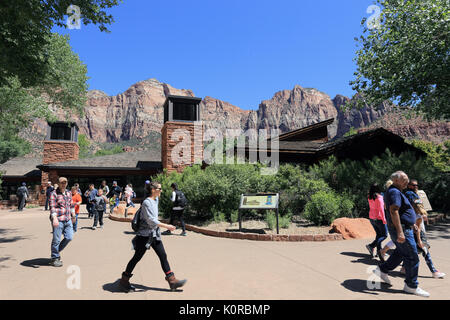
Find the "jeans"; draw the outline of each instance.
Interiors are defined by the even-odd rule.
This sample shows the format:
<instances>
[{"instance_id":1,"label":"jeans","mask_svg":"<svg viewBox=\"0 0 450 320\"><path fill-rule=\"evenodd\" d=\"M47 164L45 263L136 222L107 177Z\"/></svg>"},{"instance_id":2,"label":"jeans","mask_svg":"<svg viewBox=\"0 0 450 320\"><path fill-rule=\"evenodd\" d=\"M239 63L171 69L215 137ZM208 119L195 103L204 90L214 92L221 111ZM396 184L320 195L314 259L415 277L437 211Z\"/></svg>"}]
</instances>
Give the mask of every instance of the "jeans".
<instances>
[{"instance_id":1,"label":"jeans","mask_svg":"<svg viewBox=\"0 0 450 320\"><path fill-rule=\"evenodd\" d=\"M93 226L96 227L97 227L97 222L99 222L100 226L103 226L103 217L104 211L98 211L94 209L93 211L94 217L94 222Z\"/></svg>"},{"instance_id":2,"label":"jeans","mask_svg":"<svg viewBox=\"0 0 450 320\"><path fill-rule=\"evenodd\" d=\"M48 196L46 196L45 209L46 211L49 210L50 197Z\"/></svg>"},{"instance_id":3,"label":"jeans","mask_svg":"<svg viewBox=\"0 0 450 320\"><path fill-rule=\"evenodd\" d=\"M185 227L185 223L183 217L184 209L180 210L176 210L172 209L172 211L170 219L169 224L173 224L173 222L175 219L175 218L179 220L180 221L183 232L187 231L186 230Z\"/></svg>"},{"instance_id":4,"label":"jeans","mask_svg":"<svg viewBox=\"0 0 450 320\"><path fill-rule=\"evenodd\" d=\"M19 196L18 199L18 210L21 211L22 211L25 206L26 202L25 197L23 196Z\"/></svg>"},{"instance_id":5,"label":"jeans","mask_svg":"<svg viewBox=\"0 0 450 320\"><path fill-rule=\"evenodd\" d=\"M120 201L119 197L116 197L114 205L111 209L110 212L112 213L114 209L115 208L119 206Z\"/></svg>"},{"instance_id":6,"label":"jeans","mask_svg":"<svg viewBox=\"0 0 450 320\"><path fill-rule=\"evenodd\" d=\"M382 248L382 242L387 238L388 232L387 225L383 223L384 222L378 219L370 219L370 221L376 233L376 237L374 241L370 244L368 245L372 248L377 248L377 252L380 252Z\"/></svg>"},{"instance_id":7,"label":"jeans","mask_svg":"<svg viewBox=\"0 0 450 320\"><path fill-rule=\"evenodd\" d=\"M135 249L135 253L134 255L127 265L125 273L131 274L134 269L136 265L143 257L147 250L146 245L149 239L149 237L136 236ZM155 239L153 239L151 245L152 248L154 249L160 260L161 266L165 274L167 274L171 271L169 264L167 260L167 256L162 242Z\"/></svg>"},{"instance_id":8,"label":"jeans","mask_svg":"<svg viewBox=\"0 0 450 320\"><path fill-rule=\"evenodd\" d=\"M389 233L392 240L395 244L396 248L392 254L386 262L380 265L380 269L382 273L387 273L392 270L399 266L402 261L405 268L405 283L411 288L417 288L418 284L417 277L418 279L419 260L416 243L412 229L404 229L405 241L404 243L399 243L397 240L397 232L395 227L388 227Z\"/></svg>"},{"instance_id":9,"label":"jeans","mask_svg":"<svg viewBox=\"0 0 450 320\"><path fill-rule=\"evenodd\" d=\"M74 222L73 227L73 231L76 232L77 232L78 218L78 214L76 214L75 224Z\"/></svg>"},{"instance_id":10,"label":"jeans","mask_svg":"<svg viewBox=\"0 0 450 320\"><path fill-rule=\"evenodd\" d=\"M86 204L86 208L88 212L88 216L89 218L93 216L93 204L89 202Z\"/></svg>"},{"instance_id":11,"label":"jeans","mask_svg":"<svg viewBox=\"0 0 450 320\"><path fill-rule=\"evenodd\" d=\"M72 221L71 220L67 221L60 221L58 227L53 227L53 238L51 244L51 258L53 259L60 258L60 253L67 245L73 238L73 228ZM64 238L61 242L61 236L64 235Z\"/></svg>"}]
</instances>

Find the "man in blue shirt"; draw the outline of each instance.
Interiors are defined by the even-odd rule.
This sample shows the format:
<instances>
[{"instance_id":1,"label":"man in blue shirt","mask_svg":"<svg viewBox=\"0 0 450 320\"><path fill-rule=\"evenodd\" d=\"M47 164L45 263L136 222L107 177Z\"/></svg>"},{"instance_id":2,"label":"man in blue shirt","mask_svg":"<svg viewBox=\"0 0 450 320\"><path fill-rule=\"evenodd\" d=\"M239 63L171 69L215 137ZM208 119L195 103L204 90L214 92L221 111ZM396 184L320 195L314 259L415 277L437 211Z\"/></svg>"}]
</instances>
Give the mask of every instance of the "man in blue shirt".
<instances>
[{"instance_id":1,"label":"man in blue shirt","mask_svg":"<svg viewBox=\"0 0 450 320\"><path fill-rule=\"evenodd\" d=\"M94 209L93 205L94 207L95 198L97 195L97 189L95 189L94 184L90 184L89 187L88 194L87 198L89 205L88 209L89 217L90 218L95 216Z\"/></svg>"},{"instance_id":2,"label":"man in blue shirt","mask_svg":"<svg viewBox=\"0 0 450 320\"><path fill-rule=\"evenodd\" d=\"M388 276L388 272L395 269L403 260L405 269L405 284L403 291L425 297L429 297L430 294L418 287L418 277L419 261L416 242L414 236L414 228L418 228L415 224L416 220L416 214L408 199L402 192L407 187L409 180L407 174L401 171L398 171L392 174L391 179L393 183L386 192L385 197L387 212L386 217L389 233L392 240L396 244L396 249L386 262L380 265L375 271L385 283L391 284Z\"/></svg>"}]
</instances>

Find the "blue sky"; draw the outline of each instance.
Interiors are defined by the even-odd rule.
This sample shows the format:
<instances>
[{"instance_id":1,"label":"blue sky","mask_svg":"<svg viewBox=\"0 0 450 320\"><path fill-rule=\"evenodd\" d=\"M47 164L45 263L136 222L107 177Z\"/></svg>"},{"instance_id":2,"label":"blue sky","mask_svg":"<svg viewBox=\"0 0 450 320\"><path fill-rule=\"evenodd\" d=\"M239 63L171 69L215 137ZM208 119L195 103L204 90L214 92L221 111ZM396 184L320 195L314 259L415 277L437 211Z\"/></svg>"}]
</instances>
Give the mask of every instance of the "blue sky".
<instances>
[{"instance_id":1,"label":"blue sky","mask_svg":"<svg viewBox=\"0 0 450 320\"><path fill-rule=\"evenodd\" d=\"M191 0L154 1L150 0L125 0L122 4L108 11L114 16L115 22L109 27L111 33L100 32L97 27L81 25L81 29L66 30L55 28L57 32L70 35L72 48L88 67L89 89L99 89L110 95L121 93L138 81L154 78L180 89L191 89L197 97L211 96L228 102L244 109L256 109L262 100L269 99L279 90L291 89L297 84L303 87L313 87L333 97L337 94L350 96L354 93L349 84L355 69L354 57L357 49L355 40L362 32L361 19L372 15L366 12L374 0L345 0L341 1L325 0L239 0Z\"/></svg>"}]
</instances>

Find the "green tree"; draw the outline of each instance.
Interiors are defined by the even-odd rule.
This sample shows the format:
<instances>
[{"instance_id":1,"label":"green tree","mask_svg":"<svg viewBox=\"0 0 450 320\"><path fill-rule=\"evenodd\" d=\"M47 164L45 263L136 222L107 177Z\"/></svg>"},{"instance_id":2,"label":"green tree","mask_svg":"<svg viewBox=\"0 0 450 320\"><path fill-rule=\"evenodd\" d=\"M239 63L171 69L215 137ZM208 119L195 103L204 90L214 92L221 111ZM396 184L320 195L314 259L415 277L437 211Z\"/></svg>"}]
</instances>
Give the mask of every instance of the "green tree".
<instances>
[{"instance_id":1,"label":"green tree","mask_svg":"<svg viewBox=\"0 0 450 320\"><path fill-rule=\"evenodd\" d=\"M346 137L354 135L358 133L357 129L353 128L355 127L350 127L348 131L344 134L344 137Z\"/></svg>"},{"instance_id":2,"label":"green tree","mask_svg":"<svg viewBox=\"0 0 450 320\"><path fill-rule=\"evenodd\" d=\"M69 6L74 5L78 6L80 10L80 20L84 25L91 24L98 25L100 30L108 32L106 25L110 24L114 21L111 15L107 14L105 10L118 4L118 0L1 0L0 6L0 86L10 85L10 78L15 77L26 88L40 85L42 79L47 77L48 73L53 73L51 60L52 52L48 52L51 39L51 31L54 26L67 27L66 16L73 15L74 11L67 13Z\"/></svg>"},{"instance_id":3,"label":"green tree","mask_svg":"<svg viewBox=\"0 0 450 320\"><path fill-rule=\"evenodd\" d=\"M357 40L361 46L356 55L357 70L354 74L356 78L350 83L363 99L359 99L358 106L369 105L378 105L382 102L388 100L395 102L401 107L415 107L415 111L423 113L427 118L450 119L450 78L449 74L450 66L449 52L450 44L450 2L446 0L376 0L382 8L378 23L365 25L367 19L363 19L361 23L364 27L363 35Z\"/></svg>"},{"instance_id":4,"label":"green tree","mask_svg":"<svg viewBox=\"0 0 450 320\"><path fill-rule=\"evenodd\" d=\"M79 158L85 158L89 156L90 151L89 146L90 148L90 142L84 134L79 134L78 137L78 144L80 149L79 152Z\"/></svg>"},{"instance_id":5,"label":"green tree","mask_svg":"<svg viewBox=\"0 0 450 320\"><path fill-rule=\"evenodd\" d=\"M438 144L431 142L420 140L411 140L409 143L425 152L434 165L436 167L441 170L450 172L450 139L441 144Z\"/></svg>"},{"instance_id":6,"label":"green tree","mask_svg":"<svg viewBox=\"0 0 450 320\"><path fill-rule=\"evenodd\" d=\"M55 107L65 113L65 118L70 120L72 113L82 115L86 101L87 81L87 68L72 50L68 42L70 37L52 33L45 48L48 53L48 70L38 85L31 87L24 87L17 76L8 78L6 85L0 86L0 135L4 150L8 149L7 157L0 160L5 161L9 158L22 154L27 147L18 136L20 129L28 126L36 118L43 118L49 121L56 121Z\"/></svg>"},{"instance_id":7,"label":"green tree","mask_svg":"<svg viewBox=\"0 0 450 320\"><path fill-rule=\"evenodd\" d=\"M102 149L97 151L94 156L100 156L111 155L115 154L122 153L124 152L122 147L119 145L120 146L116 146L110 149Z\"/></svg>"}]
</instances>

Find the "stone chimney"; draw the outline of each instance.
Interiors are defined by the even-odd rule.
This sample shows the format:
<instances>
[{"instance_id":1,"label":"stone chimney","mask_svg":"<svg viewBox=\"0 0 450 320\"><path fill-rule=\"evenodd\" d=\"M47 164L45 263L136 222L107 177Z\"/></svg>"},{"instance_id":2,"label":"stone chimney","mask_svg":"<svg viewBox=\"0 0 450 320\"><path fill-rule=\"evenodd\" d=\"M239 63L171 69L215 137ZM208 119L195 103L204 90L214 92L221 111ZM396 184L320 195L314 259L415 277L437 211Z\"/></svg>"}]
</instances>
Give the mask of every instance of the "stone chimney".
<instances>
[{"instance_id":1,"label":"stone chimney","mask_svg":"<svg viewBox=\"0 0 450 320\"><path fill-rule=\"evenodd\" d=\"M48 124L47 135L44 142L43 159L43 165L72 160L77 160L79 156L78 133L78 127L75 123L59 122L54 122L56 123ZM59 176L55 170L51 170L47 172L42 171L41 184L41 190L45 190L49 181L53 184L58 183ZM45 205L45 201L46 195L41 192L39 198L40 205Z\"/></svg>"},{"instance_id":2,"label":"stone chimney","mask_svg":"<svg viewBox=\"0 0 450 320\"><path fill-rule=\"evenodd\" d=\"M169 95L164 104L164 124L162 130L162 143L161 154L162 166L170 173L174 171L182 172L185 167L190 166L196 163L201 164L203 159L203 127L200 118L200 106L201 98Z\"/></svg>"}]
</instances>

